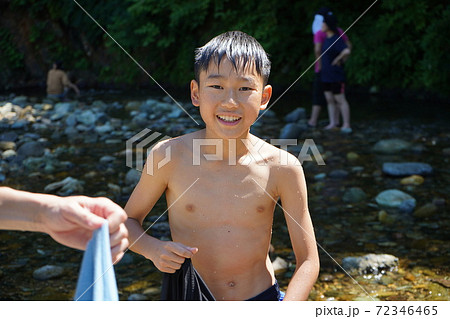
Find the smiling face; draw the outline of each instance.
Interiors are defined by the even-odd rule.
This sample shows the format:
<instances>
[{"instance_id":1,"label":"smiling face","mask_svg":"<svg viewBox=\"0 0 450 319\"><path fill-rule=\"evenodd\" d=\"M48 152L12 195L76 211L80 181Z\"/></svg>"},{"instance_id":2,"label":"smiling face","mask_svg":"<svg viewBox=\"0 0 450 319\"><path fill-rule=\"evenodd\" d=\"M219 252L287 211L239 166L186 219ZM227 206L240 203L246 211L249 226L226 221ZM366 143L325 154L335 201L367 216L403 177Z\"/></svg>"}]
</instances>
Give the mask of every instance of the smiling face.
<instances>
[{"instance_id":1,"label":"smiling face","mask_svg":"<svg viewBox=\"0 0 450 319\"><path fill-rule=\"evenodd\" d=\"M201 71L198 84L195 80L191 80L191 98L193 105L198 106L203 120L206 125L206 138L221 138L228 139L247 138L250 127L256 119L260 110L265 109L271 97L272 89L270 85L264 85L262 76L257 73L253 65L247 65L242 69L236 70L233 65L227 58L223 58L219 67L213 60L206 71Z\"/></svg>"}]
</instances>

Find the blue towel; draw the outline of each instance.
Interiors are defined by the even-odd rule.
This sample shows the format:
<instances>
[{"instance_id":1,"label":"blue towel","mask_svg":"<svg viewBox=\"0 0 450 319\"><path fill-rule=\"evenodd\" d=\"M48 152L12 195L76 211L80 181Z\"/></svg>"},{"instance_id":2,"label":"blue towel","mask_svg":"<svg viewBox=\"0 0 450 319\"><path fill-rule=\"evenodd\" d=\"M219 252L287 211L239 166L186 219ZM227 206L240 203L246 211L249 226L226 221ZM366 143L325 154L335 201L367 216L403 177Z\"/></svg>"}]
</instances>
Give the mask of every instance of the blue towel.
<instances>
[{"instance_id":1,"label":"blue towel","mask_svg":"<svg viewBox=\"0 0 450 319\"><path fill-rule=\"evenodd\" d=\"M108 223L105 221L99 229L95 230L92 238L89 242L83 257L82 263L77 285L75 297L75 301L118 301L118 293L113 265L111 256L109 234Z\"/></svg>"}]
</instances>

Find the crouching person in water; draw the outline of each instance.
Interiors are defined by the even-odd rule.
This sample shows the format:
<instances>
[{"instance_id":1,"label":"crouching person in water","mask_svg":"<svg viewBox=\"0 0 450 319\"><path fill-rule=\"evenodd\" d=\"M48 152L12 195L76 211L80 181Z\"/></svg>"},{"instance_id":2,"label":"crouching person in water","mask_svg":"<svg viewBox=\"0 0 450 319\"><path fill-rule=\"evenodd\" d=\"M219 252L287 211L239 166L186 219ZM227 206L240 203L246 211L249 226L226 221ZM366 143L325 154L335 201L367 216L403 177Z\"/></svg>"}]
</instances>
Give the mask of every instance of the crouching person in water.
<instances>
[{"instance_id":1,"label":"crouching person in water","mask_svg":"<svg viewBox=\"0 0 450 319\"><path fill-rule=\"evenodd\" d=\"M162 300L280 300L280 292L268 254L271 239L274 209L279 198L282 203L296 261L296 269L287 289L284 300L306 300L319 272L319 261L314 232L307 204L307 192L303 170L298 160L294 156L263 141L249 132L260 111L266 108L271 97L272 89L267 83L270 70L270 62L262 46L252 37L242 32L236 31L221 34L196 51L195 66L195 80L191 80L191 98L193 105L199 107L201 116L206 125L205 129L161 142L152 149L141 177L125 208L129 218L126 223L132 245L130 249L151 260L160 271L164 272ZM167 200L172 241L162 241L146 234L142 226L143 220L164 192Z\"/></svg>"}]
</instances>

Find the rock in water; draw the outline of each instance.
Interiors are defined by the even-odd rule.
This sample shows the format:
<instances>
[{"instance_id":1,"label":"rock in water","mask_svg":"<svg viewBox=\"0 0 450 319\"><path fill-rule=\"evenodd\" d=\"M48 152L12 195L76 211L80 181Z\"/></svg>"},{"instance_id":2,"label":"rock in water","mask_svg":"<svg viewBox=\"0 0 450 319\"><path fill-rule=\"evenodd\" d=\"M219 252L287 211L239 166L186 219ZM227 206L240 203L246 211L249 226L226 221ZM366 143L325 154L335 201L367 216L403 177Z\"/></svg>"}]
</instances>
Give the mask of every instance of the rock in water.
<instances>
[{"instance_id":1,"label":"rock in water","mask_svg":"<svg viewBox=\"0 0 450 319\"><path fill-rule=\"evenodd\" d=\"M275 260L272 262L273 268L275 273L279 273L287 270L289 266L287 261L277 256Z\"/></svg>"},{"instance_id":2,"label":"rock in water","mask_svg":"<svg viewBox=\"0 0 450 319\"><path fill-rule=\"evenodd\" d=\"M64 269L62 267L58 266L51 265L47 265L38 269L33 272L33 278L37 279L38 280L46 280L55 278L59 277L64 273Z\"/></svg>"},{"instance_id":3,"label":"rock in water","mask_svg":"<svg viewBox=\"0 0 450 319\"><path fill-rule=\"evenodd\" d=\"M346 190L342 198L344 202L349 203L357 203L362 201L366 199L367 197L366 193L360 188L356 187L353 187L347 190Z\"/></svg>"},{"instance_id":4,"label":"rock in water","mask_svg":"<svg viewBox=\"0 0 450 319\"><path fill-rule=\"evenodd\" d=\"M297 139L302 131L302 127L300 125L293 123L288 123L282 128L279 139Z\"/></svg>"},{"instance_id":5,"label":"rock in water","mask_svg":"<svg viewBox=\"0 0 450 319\"><path fill-rule=\"evenodd\" d=\"M139 181L142 173L135 169L130 169L126 175L125 179L126 185L132 186L134 187Z\"/></svg>"},{"instance_id":6,"label":"rock in water","mask_svg":"<svg viewBox=\"0 0 450 319\"><path fill-rule=\"evenodd\" d=\"M44 189L45 192L51 192L57 190L57 194L63 196L72 195L70 194L78 193L82 193L83 191L83 182L71 177L68 177L64 179L64 180L47 185Z\"/></svg>"},{"instance_id":7,"label":"rock in water","mask_svg":"<svg viewBox=\"0 0 450 319\"><path fill-rule=\"evenodd\" d=\"M422 176L418 175L411 175L411 176L403 178L400 182L403 185L420 185L424 182L424 178Z\"/></svg>"},{"instance_id":8,"label":"rock in water","mask_svg":"<svg viewBox=\"0 0 450 319\"><path fill-rule=\"evenodd\" d=\"M438 210L438 208L435 204L431 203L427 204L425 204L425 205L419 208L415 211L414 210L413 216L417 218L425 218L433 216Z\"/></svg>"},{"instance_id":9,"label":"rock in water","mask_svg":"<svg viewBox=\"0 0 450 319\"><path fill-rule=\"evenodd\" d=\"M285 122L289 123L296 122L301 119L305 119L306 115L306 112L304 108L300 108L298 107L286 115L284 119L285 121Z\"/></svg>"},{"instance_id":10,"label":"rock in water","mask_svg":"<svg viewBox=\"0 0 450 319\"><path fill-rule=\"evenodd\" d=\"M404 163L384 163L382 169L384 173L393 176L399 176L420 175L430 175L433 171L432 167L429 164L416 162L406 162Z\"/></svg>"},{"instance_id":11,"label":"rock in water","mask_svg":"<svg viewBox=\"0 0 450 319\"><path fill-rule=\"evenodd\" d=\"M29 142L27 142L20 146L18 150L17 151L18 155L20 155L26 157L40 157L44 154L45 150L43 144L39 142L33 141Z\"/></svg>"},{"instance_id":12,"label":"rock in water","mask_svg":"<svg viewBox=\"0 0 450 319\"><path fill-rule=\"evenodd\" d=\"M378 205L384 208L388 208L401 209L401 207L406 205L415 207L416 200L411 196L399 190L395 189L389 189L391 190L386 190L378 194L375 199Z\"/></svg>"},{"instance_id":13,"label":"rock in water","mask_svg":"<svg viewBox=\"0 0 450 319\"><path fill-rule=\"evenodd\" d=\"M391 271L395 270L398 265L398 258L392 255L386 254L369 254L364 256L358 257L345 257L342 261L342 265L345 270L351 273L364 274L372 273L373 274L378 274L383 273L387 271Z\"/></svg>"},{"instance_id":14,"label":"rock in water","mask_svg":"<svg viewBox=\"0 0 450 319\"><path fill-rule=\"evenodd\" d=\"M411 143L405 141L400 139L389 139L385 140L381 140L375 144L372 150L377 153L388 154L394 154L399 153L403 151L408 150L411 148Z\"/></svg>"}]
</instances>

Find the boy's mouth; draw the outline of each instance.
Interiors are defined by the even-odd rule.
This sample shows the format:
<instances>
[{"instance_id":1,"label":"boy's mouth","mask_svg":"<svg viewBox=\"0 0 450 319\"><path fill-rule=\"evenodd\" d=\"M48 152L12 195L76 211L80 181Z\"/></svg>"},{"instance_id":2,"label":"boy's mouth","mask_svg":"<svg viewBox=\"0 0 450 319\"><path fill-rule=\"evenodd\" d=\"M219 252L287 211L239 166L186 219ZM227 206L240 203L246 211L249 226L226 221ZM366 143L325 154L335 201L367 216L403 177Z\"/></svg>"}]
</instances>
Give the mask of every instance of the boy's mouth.
<instances>
[{"instance_id":1,"label":"boy's mouth","mask_svg":"<svg viewBox=\"0 0 450 319\"><path fill-rule=\"evenodd\" d=\"M242 117L231 115L219 115L215 116L222 122L226 122L224 123L229 124L237 123Z\"/></svg>"}]
</instances>

